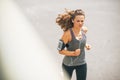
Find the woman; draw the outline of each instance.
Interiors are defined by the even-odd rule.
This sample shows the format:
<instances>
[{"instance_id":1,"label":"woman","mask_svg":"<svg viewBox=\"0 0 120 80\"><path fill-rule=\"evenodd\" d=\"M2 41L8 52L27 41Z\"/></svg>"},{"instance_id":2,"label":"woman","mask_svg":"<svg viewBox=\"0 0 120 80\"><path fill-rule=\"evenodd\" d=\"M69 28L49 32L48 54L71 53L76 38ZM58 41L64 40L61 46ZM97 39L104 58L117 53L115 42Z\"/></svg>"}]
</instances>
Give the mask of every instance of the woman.
<instances>
[{"instance_id":1,"label":"woman","mask_svg":"<svg viewBox=\"0 0 120 80\"><path fill-rule=\"evenodd\" d=\"M60 25L64 32L63 36L62 37L59 41L58 49L60 54L66 55L65 56L63 60L62 67L64 71L64 75L68 76L67 77L67 80L71 80L72 76L73 70L77 70L76 71L77 80L86 80L87 70L87 65L85 59L85 51L84 47L85 48L88 50L90 50L91 46L88 44L86 44L86 37L85 32L86 34L87 28L85 27L83 27L84 22L85 18L85 14L84 13L81 9L78 9L74 11L66 10L67 11L63 14L59 14L57 18L56 19L56 24L57 22L59 26Z\"/></svg>"}]
</instances>

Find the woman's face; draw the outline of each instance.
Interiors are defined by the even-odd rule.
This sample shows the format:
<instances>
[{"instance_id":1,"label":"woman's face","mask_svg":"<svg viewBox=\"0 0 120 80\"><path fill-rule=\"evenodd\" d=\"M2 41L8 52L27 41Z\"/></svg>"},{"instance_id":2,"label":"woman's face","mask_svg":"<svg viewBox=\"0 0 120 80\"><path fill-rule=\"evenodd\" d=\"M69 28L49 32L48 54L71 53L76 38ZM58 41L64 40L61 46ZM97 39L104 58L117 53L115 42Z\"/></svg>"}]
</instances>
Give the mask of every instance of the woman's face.
<instances>
[{"instance_id":1,"label":"woman's face","mask_svg":"<svg viewBox=\"0 0 120 80\"><path fill-rule=\"evenodd\" d=\"M83 26L85 17L82 15L79 15L75 16L75 17L73 21L74 27L81 28Z\"/></svg>"}]
</instances>

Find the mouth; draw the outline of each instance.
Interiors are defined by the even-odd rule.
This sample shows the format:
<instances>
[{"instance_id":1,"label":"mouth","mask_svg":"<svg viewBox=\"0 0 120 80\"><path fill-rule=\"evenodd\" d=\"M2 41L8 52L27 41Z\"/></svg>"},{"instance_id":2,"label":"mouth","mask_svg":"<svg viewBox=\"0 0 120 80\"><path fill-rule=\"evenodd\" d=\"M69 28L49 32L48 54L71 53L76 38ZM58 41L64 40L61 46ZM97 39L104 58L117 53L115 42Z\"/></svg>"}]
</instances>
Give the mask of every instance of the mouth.
<instances>
[{"instance_id":1,"label":"mouth","mask_svg":"<svg viewBox=\"0 0 120 80\"><path fill-rule=\"evenodd\" d=\"M80 29L82 26L83 25L79 25Z\"/></svg>"}]
</instances>

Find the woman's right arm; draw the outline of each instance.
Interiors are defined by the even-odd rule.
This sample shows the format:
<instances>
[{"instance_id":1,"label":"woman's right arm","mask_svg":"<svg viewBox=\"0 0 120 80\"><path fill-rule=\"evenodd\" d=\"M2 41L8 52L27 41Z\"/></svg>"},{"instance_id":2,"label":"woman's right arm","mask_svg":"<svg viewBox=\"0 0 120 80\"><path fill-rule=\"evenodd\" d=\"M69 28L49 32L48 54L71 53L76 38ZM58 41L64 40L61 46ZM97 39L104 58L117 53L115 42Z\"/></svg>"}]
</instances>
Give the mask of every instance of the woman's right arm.
<instances>
[{"instance_id":1,"label":"woman's right arm","mask_svg":"<svg viewBox=\"0 0 120 80\"><path fill-rule=\"evenodd\" d=\"M76 49L75 51L69 51L65 49L61 50L59 50L59 53L63 55L70 56L78 56L80 53L80 49ZM65 45L66 44L71 40L71 38L70 31L68 30L69 31L65 31L62 37L63 38L61 38Z\"/></svg>"}]
</instances>

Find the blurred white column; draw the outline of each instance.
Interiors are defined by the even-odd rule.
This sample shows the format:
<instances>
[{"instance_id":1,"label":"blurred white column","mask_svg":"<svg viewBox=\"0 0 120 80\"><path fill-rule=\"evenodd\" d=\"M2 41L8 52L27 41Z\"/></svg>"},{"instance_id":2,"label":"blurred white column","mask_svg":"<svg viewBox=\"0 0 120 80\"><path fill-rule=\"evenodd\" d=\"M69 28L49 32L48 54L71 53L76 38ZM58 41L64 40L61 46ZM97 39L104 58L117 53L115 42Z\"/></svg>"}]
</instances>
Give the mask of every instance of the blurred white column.
<instances>
[{"instance_id":1,"label":"blurred white column","mask_svg":"<svg viewBox=\"0 0 120 80\"><path fill-rule=\"evenodd\" d=\"M0 52L2 63L3 71L5 74L7 80L58 80L61 78L58 75L59 72L57 70L56 65L52 56L50 55L54 53L51 53L50 51L41 39L37 32L35 31L34 27L32 27L25 17L21 12L18 6L11 0L1 0L0 3L0 46L1 52Z\"/></svg>"}]
</instances>

